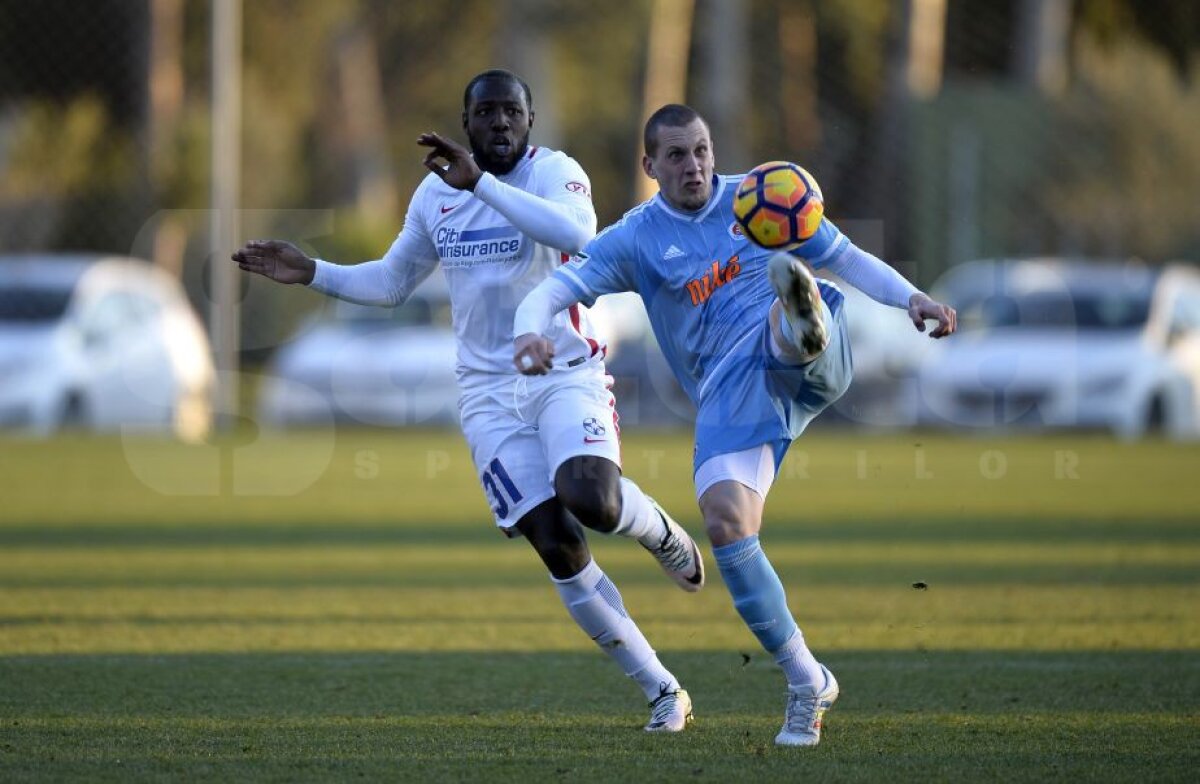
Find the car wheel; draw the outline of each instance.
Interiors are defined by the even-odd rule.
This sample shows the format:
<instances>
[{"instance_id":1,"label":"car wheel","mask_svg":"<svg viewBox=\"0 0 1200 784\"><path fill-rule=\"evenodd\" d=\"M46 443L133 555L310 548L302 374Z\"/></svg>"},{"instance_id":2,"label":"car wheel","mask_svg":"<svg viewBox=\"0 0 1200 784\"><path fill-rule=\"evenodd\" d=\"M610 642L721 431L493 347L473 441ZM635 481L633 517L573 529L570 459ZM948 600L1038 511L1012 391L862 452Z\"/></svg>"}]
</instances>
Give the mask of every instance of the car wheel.
<instances>
[{"instance_id":1,"label":"car wheel","mask_svg":"<svg viewBox=\"0 0 1200 784\"><path fill-rule=\"evenodd\" d=\"M1151 398L1146 410L1145 429L1145 433L1149 435L1156 435L1164 432L1166 423L1166 403L1162 392L1154 394Z\"/></svg>"},{"instance_id":2,"label":"car wheel","mask_svg":"<svg viewBox=\"0 0 1200 784\"><path fill-rule=\"evenodd\" d=\"M83 429L87 424L86 406L81 394L77 392L72 392L64 399L59 420L59 427L64 430L76 430Z\"/></svg>"}]
</instances>

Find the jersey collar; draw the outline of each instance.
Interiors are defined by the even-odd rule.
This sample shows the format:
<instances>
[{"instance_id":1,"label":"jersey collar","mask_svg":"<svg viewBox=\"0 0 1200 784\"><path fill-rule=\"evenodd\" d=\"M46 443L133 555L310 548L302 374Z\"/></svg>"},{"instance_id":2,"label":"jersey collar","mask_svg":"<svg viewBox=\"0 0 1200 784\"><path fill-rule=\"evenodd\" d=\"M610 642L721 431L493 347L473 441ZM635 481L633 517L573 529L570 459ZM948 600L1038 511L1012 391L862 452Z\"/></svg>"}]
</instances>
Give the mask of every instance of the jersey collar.
<instances>
[{"instance_id":1,"label":"jersey collar","mask_svg":"<svg viewBox=\"0 0 1200 784\"><path fill-rule=\"evenodd\" d=\"M506 181L513 176L521 172L530 165L532 160L538 154L540 147L530 144L520 159L511 171L503 175L495 175L502 181Z\"/></svg>"},{"instance_id":2,"label":"jersey collar","mask_svg":"<svg viewBox=\"0 0 1200 784\"><path fill-rule=\"evenodd\" d=\"M725 186L725 178L714 172L713 179L713 188L709 201L701 210L694 212L686 212L675 209L665 200L660 192L656 194L653 200L655 204L669 215L680 220L697 223L701 222L706 218L719 202Z\"/></svg>"}]
</instances>

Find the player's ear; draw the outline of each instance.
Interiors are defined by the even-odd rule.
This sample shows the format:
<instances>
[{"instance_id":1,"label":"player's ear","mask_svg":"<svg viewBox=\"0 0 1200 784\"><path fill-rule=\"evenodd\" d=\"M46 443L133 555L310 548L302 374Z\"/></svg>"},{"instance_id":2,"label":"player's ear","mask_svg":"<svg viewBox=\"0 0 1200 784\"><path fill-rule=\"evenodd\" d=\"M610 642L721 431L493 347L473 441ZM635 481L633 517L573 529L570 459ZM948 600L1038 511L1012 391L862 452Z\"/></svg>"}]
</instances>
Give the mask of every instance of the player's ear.
<instances>
[{"instance_id":1,"label":"player's ear","mask_svg":"<svg viewBox=\"0 0 1200 784\"><path fill-rule=\"evenodd\" d=\"M647 155L643 155L642 162L642 167L645 174L652 179L657 179L654 170L652 159Z\"/></svg>"},{"instance_id":2,"label":"player's ear","mask_svg":"<svg viewBox=\"0 0 1200 784\"><path fill-rule=\"evenodd\" d=\"M535 114L531 109L528 113L528 124L529 128L533 128L535 118Z\"/></svg>"},{"instance_id":3,"label":"player's ear","mask_svg":"<svg viewBox=\"0 0 1200 784\"><path fill-rule=\"evenodd\" d=\"M462 122L462 127L465 132L467 130L468 122L468 113L465 111L463 111L461 116Z\"/></svg>"}]
</instances>

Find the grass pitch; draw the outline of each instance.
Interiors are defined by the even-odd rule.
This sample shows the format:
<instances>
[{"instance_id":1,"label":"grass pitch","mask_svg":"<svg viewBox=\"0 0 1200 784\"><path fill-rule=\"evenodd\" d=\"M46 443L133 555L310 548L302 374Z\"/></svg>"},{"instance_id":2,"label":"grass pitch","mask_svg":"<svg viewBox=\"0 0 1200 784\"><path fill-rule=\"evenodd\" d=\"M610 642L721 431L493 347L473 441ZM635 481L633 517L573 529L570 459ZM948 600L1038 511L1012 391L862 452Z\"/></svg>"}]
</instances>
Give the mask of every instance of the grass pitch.
<instances>
[{"instance_id":1,"label":"grass pitch","mask_svg":"<svg viewBox=\"0 0 1200 784\"><path fill-rule=\"evenodd\" d=\"M891 781L1191 781L1200 755L1200 448L1165 443L1119 444L1103 439L955 440L927 435L871 438L827 431L798 441L771 494L763 538L811 646L839 677L843 690L817 750L783 750L771 745L784 707L782 678L737 619L710 558L710 586L698 595L683 595L631 541L592 538L598 561L620 586L628 608L696 701L697 724L682 736L648 737L639 730L648 713L637 689L569 622L530 547L495 533L462 441L455 435L374 432L312 433L191 448L151 441L79 438L48 443L2 442L0 451L0 781L296 781L300 780L539 781ZM623 444L627 471L699 537L687 437L632 433Z\"/></svg>"}]
</instances>

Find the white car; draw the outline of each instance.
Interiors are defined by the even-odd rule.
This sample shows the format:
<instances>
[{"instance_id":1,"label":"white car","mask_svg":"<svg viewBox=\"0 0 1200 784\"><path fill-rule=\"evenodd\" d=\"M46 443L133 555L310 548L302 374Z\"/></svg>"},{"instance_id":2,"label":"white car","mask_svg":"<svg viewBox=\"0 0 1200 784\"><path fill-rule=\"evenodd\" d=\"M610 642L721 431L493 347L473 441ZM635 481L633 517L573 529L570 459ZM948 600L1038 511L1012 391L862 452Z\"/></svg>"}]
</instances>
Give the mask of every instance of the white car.
<instances>
[{"instance_id":1,"label":"white car","mask_svg":"<svg viewBox=\"0 0 1200 784\"><path fill-rule=\"evenodd\" d=\"M171 432L190 441L205 437L212 423L211 392L215 375L208 340L178 281L147 262L129 258L94 255L32 254L0 257L0 427L43 436L65 427L111 430L129 429Z\"/></svg>"},{"instance_id":2,"label":"white car","mask_svg":"<svg viewBox=\"0 0 1200 784\"><path fill-rule=\"evenodd\" d=\"M844 306L853 359L853 378L849 388L817 421L822 423L836 421L869 428L911 427L917 424L919 404L917 374L927 352L936 350L935 341L915 329L905 310L876 302L855 287L829 276L841 289L845 299Z\"/></svg>"},{"instance_id":3,"label":"white car","mask_svg":"<svg viewBox=\"0 0 1200 784\"><path fill-rule=\"evenodd\" d=\"M937 296L958 308L959 332L925 357L920 374L921 415L926 423L979 428L1044 427L1104 428L1129 439L1157 430L1179 439L1200 436L1200 275L1192 266L1172 265L1159 269L1137 264L1036 259L962 264L947 273L937 287Z\"/></svg>"},{"instance_id":4,"label":"white car","mask_svg":"<svg viewBox=\"0 0 1200 784\"><path fill-rule=\"evenodd\" d=\"M440 272L436 272L398 309L368 306L332 299L271 357L259 395L258 416L263 423L279 426L317 426L337 422L375 426L444 426L458 423L458 389L455 371L457 346L450 320L448 295Z\"/></svg>"}]
</instances>

